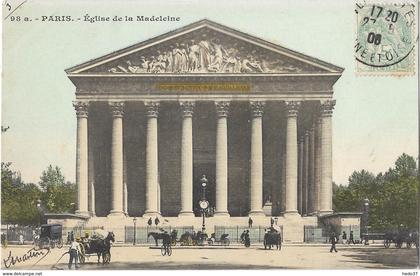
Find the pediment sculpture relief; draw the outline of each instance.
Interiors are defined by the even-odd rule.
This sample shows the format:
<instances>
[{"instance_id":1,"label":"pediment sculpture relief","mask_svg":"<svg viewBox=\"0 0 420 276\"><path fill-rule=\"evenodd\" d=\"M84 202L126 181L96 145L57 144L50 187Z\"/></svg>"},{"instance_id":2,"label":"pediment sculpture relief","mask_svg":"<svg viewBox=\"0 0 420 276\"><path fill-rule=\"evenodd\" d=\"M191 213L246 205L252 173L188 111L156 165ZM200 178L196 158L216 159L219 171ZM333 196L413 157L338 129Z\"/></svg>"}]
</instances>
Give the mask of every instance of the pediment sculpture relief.
<instances>
[{"instance_id":1,"label":"pediment sculpture relief","mask_svg":"<svg viewBox=\"0 0 420 276\"><path fill-rule=\"evenodd\" d=\"M297 73L302 71L302 69L287 63L277 57L273 59L264 58L258 55L255 51L249 52L241 51L233 47L229 47L222 45L218 39L204 39L198 42L192 40L188 43L176 43L171 45L165 50L157 50L148 54L132 56L125 61L114 65L108 72L115 73L126 73L130 74L143 73L292 73Z\"/></svg>"}]
</instances>

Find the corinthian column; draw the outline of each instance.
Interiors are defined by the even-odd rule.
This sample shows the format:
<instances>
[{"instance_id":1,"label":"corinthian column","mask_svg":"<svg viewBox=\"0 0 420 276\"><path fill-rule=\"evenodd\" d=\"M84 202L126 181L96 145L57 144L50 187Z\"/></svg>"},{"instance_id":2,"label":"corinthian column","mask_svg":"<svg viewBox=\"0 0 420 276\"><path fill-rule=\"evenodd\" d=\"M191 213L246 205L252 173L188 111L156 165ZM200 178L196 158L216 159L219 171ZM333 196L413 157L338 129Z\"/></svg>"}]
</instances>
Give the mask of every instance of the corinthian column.
<instances>
[{"instance_id":1,"label":"corinthian column","mask_svg":"<svg viewBox=\"0 0 420 276\"><path fill-rule=\"evenodd\" d=\"M300 106L300 102L295 101L286 102L287 113L286 144L286 207L285 214L298 214L297 209L297 188L298 160L297 131L297 117L298 109Z\"/></svg>"},{"instance_id":2,"label":"corinthian column","mask_svg":"<svg viewBox=\"0 0 420 276\"><path fill-rule=\"evenodd\" d=\"M216 146L216 209L215 216L230 216L227 209L228 201L228 158L227 125L227 119L229 107L230 103L225 101L218 101L220 102L215 102L217 114L217 123Z\"/></svg>"},{"instance_id":3,"label":"corinthian column","mask_svg":"<svg viewBox=\"0 0 420 276\"><path fill-rule=\"evenodd\" d=\"M147 109L147 129L146 162L146 210L144 216L149 217L147 216L159 215L158 206L158 141L158 125L157 127L158 110L160 105L159 102L144 102Z\"/></svg>"},{"instance_id":4,"label":"corinthian column","mask_svg":"<svg viewBox=\"0 0 420 276\"><path fill-rule=\"evenodd\" d=\"M89 216L88 207L88 124L87 120L88 116L88 111L89 103L87 102L78 101L72 103L76 111L77 119L77 132L76 171L76 181L78 192L78 204L76 212L78 214Z\"/></svg>"},{"instance_id":5,"label":"corinthian column","mask_svg":"<svg viewBox=\"0 0 420 276\"><path fill-rule=\"evenodd\" d=\"M263 155L262 132L262 118L265 102L259 101L254 101L250 103L252 111L251 134L251 152L250 163L251 167L250 180L250 211L249 215L264 215L262 208L263 178Z\"/></svg>"},{"instance_id":6,"label":"corinthian column","mask_svg":"<svg viewBox=\"0 0 420 276\"><path fill-rule=\"evenodd\" d=\"M308 153L309 158L308 169L309 169L308 174L308 214L313 214L314 210L314 190L315 192L314 185L314 175L315 153L315 131L313 127L312 127L309 132L309 155Z\"/></svg>"},{"instance_id":7,"label":"corinthian column","mask_svg":"<svg viewBox=\"0 0 420 276\"><path fill-rule=\"evenodd\" d=\"M309 131L307 130L305 131L304 140L304 158L303 165L304 163L303 170L303 178L302 197L302 211L303 215L307 215L308 213L308 197L309 177Z\"/></svg>"},{"instance_id":8,"label":"corinthian column","mask_svg":"<svg viewBox=\"0 0 420 276\"><path fill-rule=\"evenodd\" d=\"M297 153L299 154L298 158L299 162L298 167L298 211L301 215L303 214L302 209L302 201L303 173L303 169L304 149L304 139L305 138L301 137L298 142L298 148L299 152Z\"/></svg>"},{"instance_id":9,"label":"corinthian column","mask_svg":"<svg viewBox=\"0 0 420 276\"><path fill-rule=\"evenodd\" d=\"M321 133L321 176L320 199L320 213L332 213L332 114L335 104L335 100L329 100L321 103L321 126L322 124Z\"/></svg>"},{"instance_id":10,"label":"corinthian column","mask_svg":"<svg viewBox=\"0 0 420 276\"><path fill-rule=\"evenodd\" d=\"M123 116L124 102L109 102L109 106L111 110L113 119L112 126L112 147L111 154L112 192L112 208L109 215L112 216L120 216L124 215L123 206Z\"/></svg>"},{"instance_id":11,"label":"corinthian column","mask_svg":"<svg viewBox=\"0 0 420 276\"><path fill-rule=\"evenodd\" d=\"M321 120L319 116L317 115L315 126L315 153L314 184L314 210L315 212L319 212L320 208L320 176L321 168L320 164L321 156L321 148L320 144L321 140L320 135L321 137Z\"/></svg>"},{"instance_id":12,"label":"corinthian column","mask_svg":"<svg viewBox=\"0 0 420 276\"><path fill-rule=\"evenodd\" d=\"M183 114L182 128L181 149L181 210L178 216L194 216L193 209L193 145L192 122L192 118L195 102L185 101L180 103Z\"/></svg>"}]
</instances>

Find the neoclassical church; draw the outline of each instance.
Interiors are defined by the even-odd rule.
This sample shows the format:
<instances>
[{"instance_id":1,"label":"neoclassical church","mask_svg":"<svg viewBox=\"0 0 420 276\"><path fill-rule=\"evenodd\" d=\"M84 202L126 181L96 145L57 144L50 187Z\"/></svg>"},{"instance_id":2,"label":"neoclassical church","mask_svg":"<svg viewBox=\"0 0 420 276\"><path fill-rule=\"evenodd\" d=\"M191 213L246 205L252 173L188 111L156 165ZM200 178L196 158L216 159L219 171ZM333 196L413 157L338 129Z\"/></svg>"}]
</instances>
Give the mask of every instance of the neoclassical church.
<instances>
[{"instance_id":1,"label":"neoclassical church","mask_svg":"<svg viewBox=\"0 0 420 276\"><path fill-rule=\"evenodd\" d=\"M88 225L104 225L110 229L132 224L133 217L139 218L139 225L151 217L161 217L172 225L193 225L199 228L201 223L199 202L202 196L201 180L204 174L207 180L206 198L209 203L207 220L208 228L217 225L246 225L250 216L256 224L266 225L271 217L277 217L283 227L285 240L303 240L303 225L317 225L320 216L332 213L332 118L334 106L333 87L342 74L342 68L208 20L202 20L70 68L66 72L76 91L74 104L77 120L77 145L76 180L78 188L77 217L85 220Z\"/></svg>"}]
</instances>

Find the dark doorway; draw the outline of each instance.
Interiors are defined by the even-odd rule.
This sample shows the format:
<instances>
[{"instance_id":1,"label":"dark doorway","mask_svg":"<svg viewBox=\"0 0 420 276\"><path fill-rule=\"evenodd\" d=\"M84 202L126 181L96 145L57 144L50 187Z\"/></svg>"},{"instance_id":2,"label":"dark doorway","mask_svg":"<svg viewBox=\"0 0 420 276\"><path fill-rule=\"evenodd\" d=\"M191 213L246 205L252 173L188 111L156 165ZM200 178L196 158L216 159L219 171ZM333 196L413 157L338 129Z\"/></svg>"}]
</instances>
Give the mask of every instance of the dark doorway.
<instances>
[{"instance_id":1,"label":"dark doorway","mask_svg":"<svg viewBox=\"0 0 420 276\"><path fill-rule=\"evenodd\" d=\"M213 162L201 163L194 163L193 174L193 208L195 216L201 216L201 210L199 206L199 202L201 198L202 194L202 190L201 181L202 176L205 175L208 181L206 188L206 198L209 203L209 209L211 210L215 208L215 190L216 186L215 179L215 165Z\"/></svg>"}]
</instances>

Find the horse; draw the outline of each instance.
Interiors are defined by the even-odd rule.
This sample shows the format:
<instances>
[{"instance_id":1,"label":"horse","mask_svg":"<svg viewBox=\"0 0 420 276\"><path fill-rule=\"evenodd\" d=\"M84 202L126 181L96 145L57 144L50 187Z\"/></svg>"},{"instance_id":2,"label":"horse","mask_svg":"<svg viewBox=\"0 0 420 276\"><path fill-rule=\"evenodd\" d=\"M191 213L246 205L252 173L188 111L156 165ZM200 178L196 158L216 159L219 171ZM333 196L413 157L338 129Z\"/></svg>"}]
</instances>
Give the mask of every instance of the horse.
<instances>
[{"instance_id":1,"label":"horse","mask_svg":"<svg viewBox=\"0 0 420 276\"><path fill-rule=\"evenodd\" d=\"M154 239L157 247L158 245L158 240L162 240L164 246L171 243L171 236L167 233L161 233L153 232L149 232L148 235L148 237L152 236Z\"/></svg>"},{"instance_id":2,"label":"horse","mask_svg":"<svg viewBox=\"0 0 420 276\"><path fill-rule=\"evenodd\" d=\"M113 232L108 232L107 238L103 239L94 239L92 240L88 243L89 247L84 246L85 252L83 253L90 254L96 253L98 258L98 263L100 262L100 258L102 255L102 258L103 264L108 263L110 262L111 258L110 247L111 249L111 242L115 242L115 236Z\"/></svg>"},{"instance_id":3,"label":"horse","mask_svg":"<svg viewBox=\"0 0 420 276\"><path fill-rule=\"evenodd\" d=\"M277 250L281 250L281 234L275 231L271 231L264 234L264 247L266 250L268 246L270 250L272 245L276 245Z\"/></svg>"}]
</instances>

